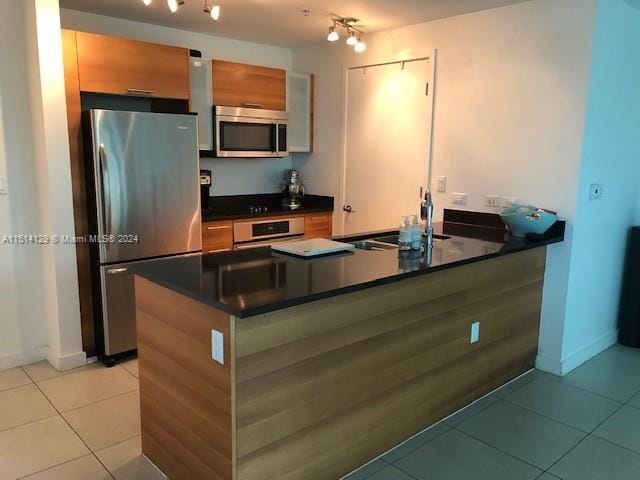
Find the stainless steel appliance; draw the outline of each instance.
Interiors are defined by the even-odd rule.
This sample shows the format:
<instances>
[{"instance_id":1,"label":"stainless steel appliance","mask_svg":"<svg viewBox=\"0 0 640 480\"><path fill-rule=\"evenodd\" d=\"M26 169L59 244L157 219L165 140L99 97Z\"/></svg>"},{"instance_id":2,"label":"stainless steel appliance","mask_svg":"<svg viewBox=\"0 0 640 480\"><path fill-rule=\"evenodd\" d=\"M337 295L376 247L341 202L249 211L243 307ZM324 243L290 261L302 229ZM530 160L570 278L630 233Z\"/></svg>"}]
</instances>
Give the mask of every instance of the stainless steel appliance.
<instances>
[{"instance_id":1,"label":"stainless steel appliance","mask_svg":"<svg viewBox=\"0 0 640 480\"><path fill-rule=\"evenodd\" d=\"M301 181L299 174L295 169L290 169L285 172L283 180L284 180L284 188L282 192L283 195L282 206L289 209L294 210L301 208L302 204L302 199L304 195L304 186Z\"/></svg>"},{"instance_id":2,"label":"stainless steel appliance","mask_svg":"<svg viewBox=\"0 0 640 480\"><path fill-rule=\"evenodd\" d=\"M288 112L268 110L256 108L247 108L216 106L214 110L214 133L215 153L216 157L256 157L263 158L288 156L287 130L288 118Z\"/></svg>"},{"instance_id":3,"label":"stainless steel appliance","mask_svg":"<svg viewBox=\"0 0 640 480\"><path fill-rule=\"evenodd\" d=\"M85 113L90 140L90 157L87 162L92 174L89 196L95 199L92 231L97 234L99 243L92 245L94 277L100 280L100 289L96 314L97 345L101 359L111 361L122 353L136 349L136 331L133 289L133 276L129 271L130 265L141 260L168 258L201 251L201 224L197 119L195 115L166 114L101 110L91 110Z\"/></svg>"},{"instance_id":4,"label":"stainless steel appliance","mask_svg":"<svg viewBox=\"0 0 640 480\"><path fill-rule=\"evenodd\" d=\"M253 220L242 222L234 222L234 249L238 250L250 248L255 248L269 246L277 242L297 240L304 238L304 218L302 217L282 218L267 220Z\"/></svg>"}]
</instances>

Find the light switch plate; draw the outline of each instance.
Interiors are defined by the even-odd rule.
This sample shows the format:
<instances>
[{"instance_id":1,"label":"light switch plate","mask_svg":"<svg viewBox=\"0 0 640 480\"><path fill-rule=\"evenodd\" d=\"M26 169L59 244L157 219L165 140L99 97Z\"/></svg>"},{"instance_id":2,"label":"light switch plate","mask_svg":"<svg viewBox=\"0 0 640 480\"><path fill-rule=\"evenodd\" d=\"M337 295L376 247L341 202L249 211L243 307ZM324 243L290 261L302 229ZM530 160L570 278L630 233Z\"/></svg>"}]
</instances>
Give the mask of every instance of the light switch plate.
<instances>
[{"instance_id":1,"label":"light switch plate","mask_svg":"<svg viewBox=\"0 0 640 480\"><path fill-rule=\"evenodd\" d=\"M466 205L467 201L467 197L466 193L453 193L453 204L460 205Z\"/></svg>"},{"instance_id":2,"label":"light switch plate","mask_svg":"<svg viewBox=\"0 0 640 480\"><path fill-rule=\"evenodd\" d=\"M222 332L216 330L212 330L212 337L211 341L212 347L212 359L216 361L221 364L224 364L224 336Z\"/></svg>"},{"instance_id":3,"label":"light switch plate","mask_svg":"<svg viewBox=\"0 0 640 480\"><path fill-rule=\"evenodd\" d=\"M5 176L0 176L0 194L3 195L7 195L8 193L7 180Z\"/></svg>"},{"instance_id":4,"label":"light switch plate","mask_svg":"<svg viewBox=\"0 0 640 480\"><path fill-rule=\"evenodd\" d=\"M479 322L475 322L471 324L470 342L471 344L476 343L479 341L480 328L480 324Z\"/></svg>"},{"instance_id":5,"label":"light switch plate","mask_svg":"<svg viewBox=\"0 0 640 480\"><path fill-rule=\"evenodd\" d=\"M446 192L446 187L447 177L445 176L438 176L437 179L437 192L442 193Z\"/></svg>"},{"instance_id":6,"label":"light switch plate","mask_svg":"<svg viewBox=\"0 0 640 480\"><path fill-rule=\"evenodd\" d=\"M602 185L598 184L591 184L589 190L589 200L592 201L598 200L601 198L602 194Z\"/></svg>"}]
</instances>

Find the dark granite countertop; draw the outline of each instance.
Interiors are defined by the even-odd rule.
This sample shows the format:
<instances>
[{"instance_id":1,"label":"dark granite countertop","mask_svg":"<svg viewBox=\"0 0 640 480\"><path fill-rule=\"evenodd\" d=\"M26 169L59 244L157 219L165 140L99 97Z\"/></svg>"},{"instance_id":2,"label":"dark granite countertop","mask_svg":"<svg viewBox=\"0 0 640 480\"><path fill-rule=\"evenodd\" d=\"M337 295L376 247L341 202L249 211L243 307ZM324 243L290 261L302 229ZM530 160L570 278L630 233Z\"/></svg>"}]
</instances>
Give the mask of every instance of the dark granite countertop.
<instances>
[{"instance_id":1,"label":"dark granite countertop","mask_svg":"<svg viewBox=\"0 0 640 480\"><path fill-rule=\"evenodd\" d=\"M325 212L332 212L334 208L334 197L307 194L303 197L301 209L292 210L281 205L282 194L256 194L250 195L216 196L210 197L210 208L202 213L202 221L206 222L230 220L237 220L250 218ZM267 212L252 213L248 210L250 205L257 206L264 206L268 208Z\"/></svg>"},{"instance_id":2,"label":"dark granite countertop","mask_svg":"<svg viewBox=\"0 0 640 480\"><path fill-rule=\"evenodd\" d=\"M404 279L466 264L560 242L564 239L564 222L559 222L543 237L534 240L514 237L504 230L446 222L435 225L435 233L451 237L434 243L430 265L425 256L405 257L396 250L374 251L360 250L307 260L274 252L269 247L205 255L189 256L144 262L131 268L134 273L182 294L238 317L248 317ZM338 238L344 240L371 238L372 233Z\"/></svg>"}]
</instances>

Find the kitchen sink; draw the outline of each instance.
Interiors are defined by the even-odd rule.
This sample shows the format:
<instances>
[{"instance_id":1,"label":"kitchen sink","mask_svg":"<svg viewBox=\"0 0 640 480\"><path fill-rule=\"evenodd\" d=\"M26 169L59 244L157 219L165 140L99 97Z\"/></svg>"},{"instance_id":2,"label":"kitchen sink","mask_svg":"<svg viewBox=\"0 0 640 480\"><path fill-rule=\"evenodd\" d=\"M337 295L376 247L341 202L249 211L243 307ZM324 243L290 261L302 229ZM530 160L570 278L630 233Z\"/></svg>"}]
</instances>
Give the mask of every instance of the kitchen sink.
<instances>
[{"instance_id":1,"label":"kitchen sink","mask_svg":"<svg viewBox=\"0 0 640 480\"><path fill-rule=\"evenodd\" d=\"M387 236L376 237L372 239L374 241L388 244L392 244L397 246L399 241L399 235L397 234L385 235ZM433 241L439 241L446 240L450 238L449 236L433 234Z\"/></svg>"},{"instance_id":2,"label":"kitchen sink","mask_svg":"<svg viewBox=\"0 0 640 480\"><path fill-rule=\"evenodd\" d=\"M350 242L352 244L358 249L365 250L372 250L376 251L398 249L399 235L397 234L391 234L389 235L382 236L369 239ZM434 234L433 237L434 242L446 240L452 237Z\"/></svg>"},{"instance_id":3,"label":"kitchen sink","mask_svg":"<svg viewBox=\"0 0 640 480\"><path fill-rule=\"evenodd\" d=\"M364 240L349 242L352 244L358 249L365 250L372 250L377 251L398 249L397 245L377 241L373 239L368 240Z\"/></svg>"}]
</instances>

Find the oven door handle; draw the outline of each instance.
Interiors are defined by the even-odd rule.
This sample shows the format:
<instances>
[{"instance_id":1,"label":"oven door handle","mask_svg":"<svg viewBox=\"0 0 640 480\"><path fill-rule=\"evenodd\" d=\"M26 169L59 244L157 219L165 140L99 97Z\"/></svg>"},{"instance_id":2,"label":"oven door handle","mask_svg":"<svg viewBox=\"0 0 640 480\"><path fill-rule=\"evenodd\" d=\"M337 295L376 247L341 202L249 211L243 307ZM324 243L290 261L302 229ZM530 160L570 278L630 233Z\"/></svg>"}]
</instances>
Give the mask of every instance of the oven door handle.
<instances>
[{"instance_id":1,"label":"oven door handle","mask_svg":"<svg viewBox=\"0 0 640 480\"><path fill-rule=\"evenodd\" d=\"M273 154L276 155L278 154L278 150L279 146L278 145L279 141L278 136L278 123L277 122L273 124L272 125L272 140Z\"/></svg>"}]
</instances>

